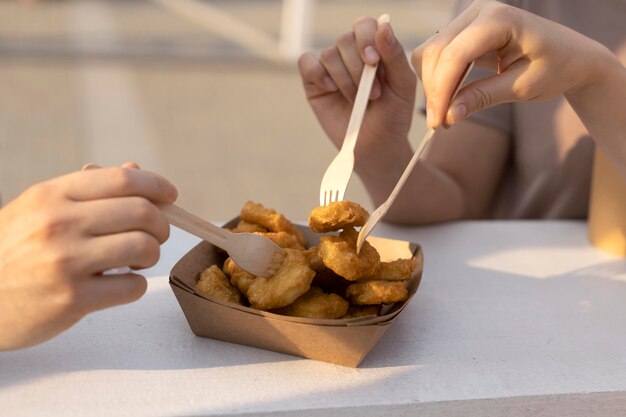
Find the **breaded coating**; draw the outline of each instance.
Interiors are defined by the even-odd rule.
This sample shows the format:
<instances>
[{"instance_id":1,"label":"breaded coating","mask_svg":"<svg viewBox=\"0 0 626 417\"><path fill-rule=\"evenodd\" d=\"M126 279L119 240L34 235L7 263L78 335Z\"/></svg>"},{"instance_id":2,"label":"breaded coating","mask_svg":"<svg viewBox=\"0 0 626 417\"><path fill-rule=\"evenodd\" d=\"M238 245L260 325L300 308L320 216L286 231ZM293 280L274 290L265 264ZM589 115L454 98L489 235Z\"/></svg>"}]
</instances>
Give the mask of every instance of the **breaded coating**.
<instances>
[{"instance_id":1,"label":"breaded coating","mask_svg":"<svg viewBox=\"0 0 626 417\"><path fill-rule=\"evenodd\" d=\"M241 291L246 297L250 287L256 278L257 277L247 272L240 267L229 257L224 263L223 268L224 272L230 277L230 283Z\"/></svg>"},{"instance_id":2,"label":"breaded coating","mask_svg":"<svg viewBox=\"0 0 626 417\"><path fill-rule=\"evenodd\" d=\"M341 232L339 236L324 236L320 237L319 254L325 265L339 275L350 281L354 281L362 278L375 276L380 267L380 257L375 248L365 241L358 256L356 253L356 242L358 234L354 228L348 228Z\"/></svg>"},{"instance_id":3,"label":"breaded coating","mask_svg":"<svg viewBox=\"0 0 626 417\"><path fill-rule=\"evenodd\" d=\"M348 311L345 315L340 318L344 319L371 316L379 316L382 309L382 305L356 305L350 304Z\"/></svg>"},{"instance_id":4,"label":"breaded coating","mask_svg":"<svg viewBox=\"0 0 626 417\"><path fill-rule=\"evenodd\" d=\"M304 246L301 244L296 236L283 231L279 232L275 232L259 233L273 241L279 246L283 248L287 248L300 250L304 250Z\"/></svg>"},{"instance_id":5,"label":"breaded coating","mask_svg":"<svg viewBox=\"0 0 626 417\"><path fill-rule=\"evenodd\" d=\"M306 250L305 253L309 261L309 263L312 269L317 272L320 272L328 269L324 264L320 256L319 255L319 251L317 245Z\"/></svg>"},{"instance_id":6,"label":"breaded coating","mask_svg":"<svg viewBox=\"0 0 626 417\"><path fill-rule=\"evenodd\" d=\"M389 262L381 262L381 266L377 274L371 278L375 280L394 281L408 281L411 277L411 275L417 266L417 261L414 257L409 259L399 259Z\"/></svg>"},{"instance_id":7,"label":"breaded coating","mask_svg":"<svg viewBox=\"0 0 626 417\"><path fill-rule=\"evenodd\" d=\"M271 278L260 277L256 277L247 292L248 299L252 307L262 310L276 309L290 304L309 290L315 273L310 267L308 260L303 251L289 249L285 249L286 254L285 259L277 272Z\"/></svg>"},{"instance_id":8,"label":"breaded coating","mask_svg":"<svg viewBox=\"0 0 626 417\"><path fill-rule=\"evenodd\" d=\"M266 228L272 232L278 232L283 231L296 236L301 245L305 245L306 243L304 237L300 231L296 229L294 225L282 214L278 213L273 208L266 208L261 204L248 201L241 210L240 216L242 220L252 223L258 224Z\"/></svg>"},{"instance_id":9,"label":"breaded coating","mask_svg":"<svg viewBox=\"0 0 626 417\"><path fill-rule=\"evenodd\" d=\"M315 232L322 233L353 227L363 226L369 217L369 213L355 202L345 201L333 202L326 206L318 207L312 210L309 216L308 221L310 229Z\"/></svg>"},{"instance_id":10,"label":"breaded coating","mask_svg":"<svg viewBox=\"0 0 626 417\"><path fill-rule=\"evenodd\" d=\"M208 297L235 304L242 304L242 300L241 295L238 289L232 286L229 280L220 268L215 265L213 265L201 272L199 280L195 283L195 290Z\"/></svg>"},{"instance_id":11,"label":"breaded coating","mask_svg":"<svg viewBox=\"0 0 626 417\"><path fill-rule=\"evenodd\" d=\"M350 285L346 291L346 295L350 302L357 305L388 304L404 301L408 300L408 292L404 282L378 281L364 281Z\"/></svg>"},{"instance_id":12,"label":"breaded coating","mask_svg":"<svg viewBox=\"0 0 626 417\"><path fill-rule=\"evenodd\" d=\"M235 233L267 233L268 229L258 224L248 222L244 220L240 220L237 225L232 231Z\"/></svg>"},{"instance_id":13,"label":"breaded coating","mask_svg":"<svg viewBox=\"0 0 626 417\"><path fill-rule=\"evenodd\" d=\"M325 294L320 287L312 287L309 291L300 297L290 305L274 311L279 314L296 317L314 318L323 319L336 319L345 315L348 310L349 303L340 296L336 294Z\"/></svg>"}]
</instances>

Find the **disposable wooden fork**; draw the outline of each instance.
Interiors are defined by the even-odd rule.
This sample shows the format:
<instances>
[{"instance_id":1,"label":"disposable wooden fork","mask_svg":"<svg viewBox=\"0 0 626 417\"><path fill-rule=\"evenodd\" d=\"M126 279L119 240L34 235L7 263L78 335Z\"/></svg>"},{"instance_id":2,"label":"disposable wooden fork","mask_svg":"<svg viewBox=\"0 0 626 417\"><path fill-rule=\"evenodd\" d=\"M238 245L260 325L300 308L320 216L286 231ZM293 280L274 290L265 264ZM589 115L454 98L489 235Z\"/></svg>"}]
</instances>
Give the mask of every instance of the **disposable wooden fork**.
<instances>
[{"instance_id":1,"label":"disposable wooden fork","mask_svg":"<svg viewBox=\"0 0 626 417\"><path fill-rule=\"evenodd\" d=\"M392 205L414 167L417 162L435 133L435 129L430 128L416 150L413 156L387 200L378 207L370 216L365 224L360 230L357 240L356 252L358 254L366 238L380 221ZM467 66L459 81L452 96L450 102L455 98L473 67L474 61Z\"/></svg>"},{"instance_id":2,"label":"disposable wooden fork","mask_svg":"<svg viewBox=\"0 0 626 417\"><path fill-rule=\"evenodd\" d=\"M321 207L333 202L344 200L345 191L353 171L354 163L354 148L356 144L365 111L367 106L378 65L366 65L364 66L345 137L340 151L335 157L328 167L321 182L319 199ZM388 14L384 14L378 20L378 25L389 22L390 18Z\"/></svg>"},{"instance_id":3,"label":"disposable wooden fork","mask_svg":"<svg viewBox=\"0 0 626 417\"><path fill-rule=\"evenodd\" d=\"M284 250L271 240L264 236L251 233L233 233L228 231L200 218L173 204L158 204L159 208L165 215L169 223L178 227L225 250L239 267L256 276L270 277L278 270L284 258Z\"/></svg>"}]
</instances>

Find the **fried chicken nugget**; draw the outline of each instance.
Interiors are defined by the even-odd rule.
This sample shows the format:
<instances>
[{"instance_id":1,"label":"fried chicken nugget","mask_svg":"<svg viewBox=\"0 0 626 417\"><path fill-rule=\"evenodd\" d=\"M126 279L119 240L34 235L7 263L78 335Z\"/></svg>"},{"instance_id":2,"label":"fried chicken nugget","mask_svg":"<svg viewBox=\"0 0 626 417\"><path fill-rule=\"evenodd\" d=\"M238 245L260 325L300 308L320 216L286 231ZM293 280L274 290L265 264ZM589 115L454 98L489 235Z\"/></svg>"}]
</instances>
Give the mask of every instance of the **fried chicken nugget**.
<instances>
[{"instance_id":1,"label":"fried chicken nugget","mask_svg":"<svg viewBox=\"0 0 626 417\"><path fill-rule=\"evenodd\" d=\"M369 217L369 213L355 202L345 201L333 202L326 206L318 207L312 210L308 218L309 228L315 232L322 233L353 227L363 226Z\"/></svg>"},{"instance_id":2,"label":"fried chicken nugget","mask_svg":"<svg viewBox=\"0 0 626 417\"><path fill-rule=\"evenodd\" d=\"M344 319L355 318L370 316L379 316L382 309L382 305L356 305L350 304L347 313L340 318Z\"/></svg>"},{"instance_id":3,"label":"fried chicken nugget","mask_svg":"<svg viewBox=\"0 0 626 417\"><path fill-rule=\"evenodd\" d=\"M279 246L283 248L287 248L300 250L304 250L304 246L300 243L297 236L284 231L278 232L257 233L268 238L273 241Z\"/></svg>"},{"instance_id":4,"label":"fried chicken nugget","mask_svg":"<svg viewBox=\"0 0 626 417\"><path fill-rule=\"evenodd\" d=\"M336 319L345 315L348 310L349 303L340 296L336 294L325 294L321 288L315 287L311 287L309 291L298 298L295 302L280 309L274 310L275 313L289 316L310 318L327 319Z\"/></svg>"},{"instance_id":5,"label":"fried chicken nugget","mask_svg":"<svg viewBox=\"0 0 626 417\"><path fill-rule=\"evenodd\" d=\"M235 233L267 233L268 229L258 224L245 221L246 220L240 220L237 225L232 231Z\"/></svg>"},{"instance_id":6,"label":"fried chicken nugget","mask_svg":"<svg viewBox=\"0 0 626 417\"><path fill-rule=\"evenodd\" d=\"M356 253L356 242L358 234L354 228L343 229L339 236L321 236L319 246L319 255L325 265L339 275L350 281L354 281L362 278L375 276L380 267L380 257L375 248L365 241L358 256Z\"/></svg>"},{"instance_id":7,"label":"fried chicken nugget","mask_svg":"<svg viewBox=\"0 0 626 417\"><path fill-rule=\"evenodd\" d=\"M246 297L250 287L256 278L257 277L247 272L241 268L229 257L224 263L223 268L224 272L230 277L230 283L241 291Z\"/></svg>"},{"instance_id":8,"label":"fried chicken nugget","mask_svg":"<svg viewBox=\"0 0 626 417\"><path fill-rule=\"evenodd\" d=\"M310 266L314 271L319 272L324 271L328 269L319 255L319 251L317 245L306 250L305 253L309 261Z\"/></svg>"},{"instance_id":9,"label":"fried chicken nugget","mask_svg":"<svg viewBox=\"0 0 626 417\"><path fill-rule=\"evenodd\" d=\"M404 282L397 282L372 280L355 283L349 286L346 291L346 295L350 302L357 305L388 304L404 301L408 300L408 292Z\"/></svg>"},{"instance_id":10,"label":"fried chicken nugget","mask_svg":"<svg viewBox=\"0 0 626 417\"><path fill-rule=\"evenodd\" d=\"M292 303L299 297L308 291L314 276L315 272L310 268L308 260L303 251L289 249L285 249L286 254L285 259L276 273L271 278L259 277L255 277L254 281L250 286L247 292L248 300L253 308L264 310L274 309L286 306Z\"/></svg>"},{"instance_id":11,"label":"fried chicken nugget","mask_svg":"<svg viewBox=\"0 0 626 417\"><path fill-rule=\"evenodd\" d=\"M195 289L203 295L223 301L236 304L242 304L241 294L237 288L233 287L223 271L216 265L213 265L201 272L199 280L195 283Z\"/></svg>"},{"instance_id":12,"label":"fried chicken nugget","mask_svg":"<svg viewBox=\"0 0 626 417\"><path fill-rule=\"evenodd\" d=\"M242 209L240 215L241 219L247 222L258 224L266 228L272 232L278 232L283 231L296 236L301 245L305 245L306 243L304 237L300 231L296 229L294 225L282 214L278 213L273 209L265 207L261 204L248 201Z\"/></svg>"},{"instance_id":13,"label":"fried chicken nugget","mask_svg":"<svg viewBox=\"0 0 626 417\"><path fill-rule=\"evenodd\" d=\"M377 274L371 278L375 280L392 281L408 281L411 277L412 273L417 266L418 261L414 257L409 259L399 259L389 262L381 262L381 266Z\"/></svg>"}]
</instances>

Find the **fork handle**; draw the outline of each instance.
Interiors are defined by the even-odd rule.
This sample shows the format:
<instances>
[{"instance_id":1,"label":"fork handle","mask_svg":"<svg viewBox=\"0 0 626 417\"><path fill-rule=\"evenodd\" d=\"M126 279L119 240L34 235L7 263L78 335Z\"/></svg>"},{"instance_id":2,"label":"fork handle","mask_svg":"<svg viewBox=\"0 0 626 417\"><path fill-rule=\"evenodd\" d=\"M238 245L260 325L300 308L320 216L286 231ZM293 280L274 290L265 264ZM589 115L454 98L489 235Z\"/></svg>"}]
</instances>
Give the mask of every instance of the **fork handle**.
<instances>
[{"instance_id":1,"label":"fork handle","mask_svg":"<svg viewBox=\"0 0 626 417\"><path fill-rule=\"evenodd\" d=\"M230 233L224 229L217 226L197 216L174 204L156 204L167 219L169 223L223 249L228 250Z\"/></svg>"},{"instance_id":2,"label":"fork handle","mask_svg":"<svg viewBox=\"0 0 626 417\"><path fill-rule=\"evenodd\" d=\"M378 64L374 65L365 64L363 69L354 103L344 141L342 145L341 152L353 152L362 123L365 111L369 101L374 79L376 75ZM378 18L378 25L390 22L390 15L384 14Z\"/></svg>"}]
</instances>

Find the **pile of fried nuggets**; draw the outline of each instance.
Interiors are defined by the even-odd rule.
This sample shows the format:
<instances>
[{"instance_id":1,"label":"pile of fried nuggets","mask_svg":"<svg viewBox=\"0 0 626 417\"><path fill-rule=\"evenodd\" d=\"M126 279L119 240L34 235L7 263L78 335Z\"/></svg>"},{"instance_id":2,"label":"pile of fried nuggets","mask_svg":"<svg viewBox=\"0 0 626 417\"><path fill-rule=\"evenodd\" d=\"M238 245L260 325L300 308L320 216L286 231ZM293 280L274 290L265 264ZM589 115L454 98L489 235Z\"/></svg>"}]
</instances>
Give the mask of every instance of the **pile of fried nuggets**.
<instances>
[{"instance_id":1,"label":"pile of fried nuggets","mask_svg":"<svg viewBox=\"0 0 626 417\"><path fill-rule=\"evenodd\" d=\"M368 212L355 202L341 201L314 209L309 215L309 228L318 234L342 230L338 235L321 235L318 246L306 248L306 242L300 231L283 215L258 203L247 202L241 211L239 224L232 231L239 233L256 233L264 235L285 249L286 256L278 271L269 278L253 276L242 269L230 258L226 259L222 268L214 264L201 273L196 285L196 291L207 297L288 316L324 319L350 318L381 315L382 305L405 301L408 297L407 285L417 264L416 259L401 259L391 262L381 262L378 251L366 241L357 256L356 243L358 233L355 228L363 225L369 216Z\"/></svg>"}]
</instances>

